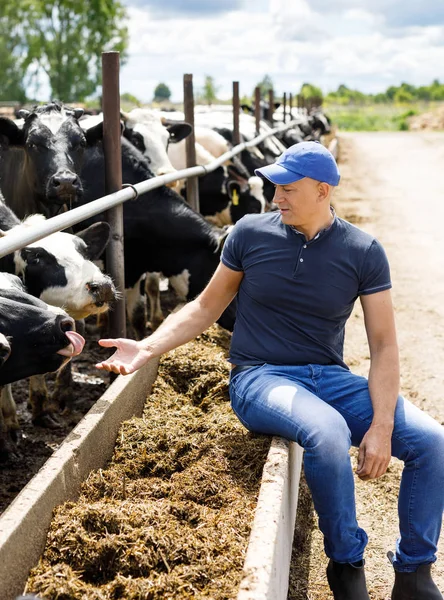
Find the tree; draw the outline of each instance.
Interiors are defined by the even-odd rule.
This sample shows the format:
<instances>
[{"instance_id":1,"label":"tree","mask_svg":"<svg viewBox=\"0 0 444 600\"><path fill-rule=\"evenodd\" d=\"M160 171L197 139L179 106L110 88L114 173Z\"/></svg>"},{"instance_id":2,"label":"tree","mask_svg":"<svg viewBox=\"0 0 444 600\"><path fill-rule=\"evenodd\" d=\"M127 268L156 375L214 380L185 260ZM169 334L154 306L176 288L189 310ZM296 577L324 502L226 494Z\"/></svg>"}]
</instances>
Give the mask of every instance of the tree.
<instances>
[{"instance_id":1,"label":"tree","mask_svg":"<svg viewBox=\"0 0 444 600\"><path fill-rule=\"evenodd\" d=\"M4 1L0 5L0 71L2 75L2 80L0 88L0 100L5 101L14 101L25 102L26 98L25 87L24 81L27 68L22 52L21 24L15 10L15 5Z\"/></svg>"},{"instance_id":2,"label":"tree","mask_svg":"<svg viewBox=\"0 0 444 600\"><path fill-rule=\"evenodd\" d=\"M171 95L171 91L169 87L165 84L163 83L159 83L156 87L154 91L154 96L153 100L156 102L168 101L170 99Z\"/></svg>"},{"instance_id":3,"label":"tree","mask_svg":"<svg viewBox=\"0 0 444 600\"><path fill-rule=\"evenodd\" d=\"M269 91L274 89L274 87L273 82L271 78L267 73L263 78L257 85L256 87L260 87L260 93L261 99L266 99L268 102L269 95ZM253 98L254 96L254 89L253 91Z\"/></svg>"},{"instance_id":4,"label":"tree","mask_svg":"<svg viewBox=\"0 0 444 600\"><path fill-rule=\"evenodd\" d=\"M399 87L395 93L393 98L394 102L402 104L407 103L409 103L413 102L414 98L411 92L404 88L405 87Z\"/></svg>"},{"instance_id":5,"label":"tree","mask_svg":"<svg viewBox=\"0 0 444 600\"><path fill-rule=\"evenodd\" d=\"M217 98L217 92L218 88L214 82L214 77L206 75L202 92L202 96L206 103L210 106Z\"/></svg>"},{"instance_id":6,"label":"tree","mask_svg":"<svg viewBox=\"0 0 444 600\"><path fill-rule=\"evenodd\" d=\"M95 93L101 82L101 52L113 50L119 51L122 65L126 58L125 52L128 42L128 32L125 24L126 11L120 0L2 0L8 5L14 3L15 15L23 25L21 29L21 45L25 54L24 65L37 73L43 71L48 76L52 97L65 102L81 101Z\"/></svg>"},{"instance_id":7,"label":"tree","mask_svg":"<svg viewBox=\"0 0 444 600\"><path fill-rule=\"evenodd\" d=\"M126 93L121 94L120 97L121 104L123 103L133 105L137 107L140 107L142 103L141 102L138 98L131 94L126 92Z\"/></svg>"},{"instance_id":8,"label":"tree","mask_svg":"<svg viewBox=\"0 0 444 600\"><path fill-rule=\"evenodd\" d=\"M323 93L321 89L309 83L304 83L301 88L300 94L304 99L305 101L310 102L310 101L320 105L323 100ZM345 86L343 86L346 90Z\"/></svg>"}]
</instances>

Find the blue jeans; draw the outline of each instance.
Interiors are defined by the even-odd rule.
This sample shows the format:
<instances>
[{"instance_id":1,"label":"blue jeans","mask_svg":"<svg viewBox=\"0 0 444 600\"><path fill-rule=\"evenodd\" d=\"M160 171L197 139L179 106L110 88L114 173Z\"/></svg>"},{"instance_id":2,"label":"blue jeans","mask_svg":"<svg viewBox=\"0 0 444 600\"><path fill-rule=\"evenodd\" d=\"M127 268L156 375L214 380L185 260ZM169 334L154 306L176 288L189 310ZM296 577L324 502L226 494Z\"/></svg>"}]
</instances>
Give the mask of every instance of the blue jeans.
<instances>
[{"instance_id":1,"label":"blue jeans","mask_svg":"<svg viewBox=\"0 0 444 600\"><path fill-rule=\"evenodd\" d=\"M356 562L362 559L367 540L366 532L358 526L355 508L354 481L349 451L351 445L358 446L371 423L373 414L367 379L356 375L339 365L323 365L284 366L266 364L258 366L233 368L230 375L230 395L232 408L244 426L252 432L280 436L296 442L304 448L304 470L319 520L319 526L324 536L324 545L327 556L340 563ZM391 454L404 462L398 505L400 534L396 547L395 570L407 572L415 571L419 565L434 562L444 507L444 427L401 396L397 400Z\"/></svg>"}]
</instances>

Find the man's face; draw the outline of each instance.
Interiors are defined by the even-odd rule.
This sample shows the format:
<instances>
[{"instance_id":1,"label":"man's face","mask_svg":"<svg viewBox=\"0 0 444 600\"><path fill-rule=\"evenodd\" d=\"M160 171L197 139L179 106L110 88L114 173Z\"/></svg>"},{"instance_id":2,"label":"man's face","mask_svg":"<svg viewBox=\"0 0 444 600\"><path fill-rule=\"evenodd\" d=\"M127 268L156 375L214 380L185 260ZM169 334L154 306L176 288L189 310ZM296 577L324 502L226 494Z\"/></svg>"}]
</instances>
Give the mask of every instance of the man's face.
<instances>
[{"instance_id":1,"label":"man's face","mask_svg":"<svg viewBox=\"0 0 444 600\"><path fill-rule=\"evenodd\" d=\"M304 178L296 182L284 185L276 185L275 188L274 202L279 209L282 220L285 224L297 227L306 225L312 222L323 210L323 195L320 186L325 185L315 180L308 178Z\"/></svg>"}]
</instances>

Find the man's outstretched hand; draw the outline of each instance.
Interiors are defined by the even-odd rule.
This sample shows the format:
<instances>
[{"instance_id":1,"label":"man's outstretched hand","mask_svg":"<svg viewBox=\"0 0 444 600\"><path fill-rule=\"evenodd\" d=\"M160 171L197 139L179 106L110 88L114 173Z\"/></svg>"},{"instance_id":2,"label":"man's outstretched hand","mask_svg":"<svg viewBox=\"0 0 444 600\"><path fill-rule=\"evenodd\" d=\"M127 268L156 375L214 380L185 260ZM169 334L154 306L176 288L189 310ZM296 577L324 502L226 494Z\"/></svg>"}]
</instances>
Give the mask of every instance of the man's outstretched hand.
<instances>
[{"instance_id":1,"label":"man's outstretched hand","mask_svg":"<svg viewBox=\"0 0 444 600\"><path fill-rule=\"evenodd\" d=\"M107 359L96 364L96 368L113 372L117 374L127 375L133 373L147 362L152 357L147 349L139 342L131 339L121 338L115 339L100 339L98 343L102 346L111 348L116 347L117 349L115 353Z\"/></svg>"}]
</instances>

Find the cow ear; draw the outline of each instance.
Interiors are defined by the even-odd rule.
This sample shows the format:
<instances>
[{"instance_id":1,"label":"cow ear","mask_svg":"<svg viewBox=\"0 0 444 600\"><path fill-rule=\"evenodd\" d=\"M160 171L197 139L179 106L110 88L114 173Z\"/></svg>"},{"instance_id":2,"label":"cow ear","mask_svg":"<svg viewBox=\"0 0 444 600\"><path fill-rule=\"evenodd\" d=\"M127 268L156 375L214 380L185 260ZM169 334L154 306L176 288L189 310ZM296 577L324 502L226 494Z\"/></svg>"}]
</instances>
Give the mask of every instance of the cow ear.
<instances>
[{"instance_id":1,"label":"cow ear","mask_svg":"<svg viewBox=\"0 0 444 600\"><path fill-rule=\"evenodd\" d=\"M227 184L227 189L228 195L233 205L236 206L240 203L239 202L241 191L241 186L238 182L230 180Z\"/></svg>"},{"instance_id":2,"label":"cow ear","mask_svg":"<svg viewBox=\"0 0 444 600\"><path fill-rule=\"evenodd\" d=\"M24 146L25 141L25 137L23 129L17 126L15 122L5 117L0 117L0 147L6 148L9 146Z\"/></svg>"},{"instance_id":3,"label":"cow ear","mask_svg":"<svg viewBox=\"0 0 444 600\"><path fill-rule=\"evenodd\" d=\"M47 250L41 247L25 247L20 250L20 254L23 260L30 266L39 264L41 260L49 256L51 254Z\"/></svg>"},{"instance_id":4,"label":"cow ear","mask_svg":"<svg viewBox=\"0 0 444 600\"><path fill-rule=\"evenodd\" d=\"M84 109L82 108L74 108L73 111L74 118L77 120L84 115Z\"/></svg>"},{"instance_id":5,"label":"cow ear","mask_svg":"<svg viewBox=\"0 0 444 600\"><path fill-rule=\"evenodd\" d=\"M170 139L168 140L172 143L177 143L184 139L191 134L192 130L193 130L192 125L186 122L181 122L175 123L169 122L172 124L168 124L166 128L170 135Z\"/></svg>"},{"instance_id":6,"label":"cow ear","mask_svg":"<svg viewBox=\"0 0 444 600\"><path fill-rule=\"evenodd\" d=\"M75 234L79 237L86 243L86 257L90 260L97 260L102 254L110 238L110 227L108 223L104 222L99 222Z\"/></svg>"},{"instance_id":7,"label":"cow ear","mask_svg":"<svg viewBox=\"0 0 444 600\"><path fill-rule=\"evenodd\" d=\"M83 129L87 142L88 146L93 146L103 139L103 120L97 124L87 129ZM123 132L124 128L122 121L120 121L120 125L121 133ZM82 123L80 120L80 125Z\"/></svg>"},{"instance_id":8,"label":"cow ear","mask_svg":"<svg viewBox=\"0 0 444 600\"><path fill-rule=\"evenodd\" d=\"M92 127L87 129L83 129L87 142L88 146L92 146L96 145L99 141L103 139L103 120L101 122ZM81 126L81 121L80 124Z\"/></svg>"}]
</instances>

